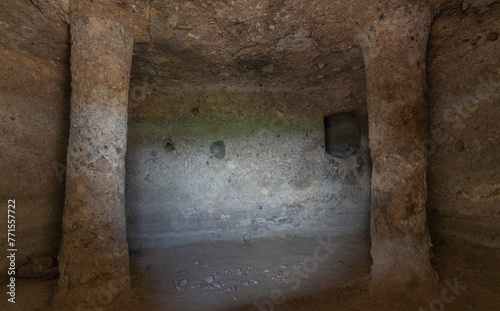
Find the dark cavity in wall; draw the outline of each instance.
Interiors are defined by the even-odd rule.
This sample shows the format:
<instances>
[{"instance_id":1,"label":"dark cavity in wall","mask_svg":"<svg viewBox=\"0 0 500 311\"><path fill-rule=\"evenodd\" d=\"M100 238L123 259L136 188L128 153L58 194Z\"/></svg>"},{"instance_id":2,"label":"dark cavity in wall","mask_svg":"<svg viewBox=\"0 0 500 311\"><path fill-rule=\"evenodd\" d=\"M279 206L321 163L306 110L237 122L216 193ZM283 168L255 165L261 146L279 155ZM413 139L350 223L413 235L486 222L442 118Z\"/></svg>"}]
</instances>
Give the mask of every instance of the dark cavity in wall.
<instances>
[{"instance_id":1,"label":"dark cavity in wall","mask_svg":"<svg viewBox=\"0 0 500 311\"><path fill-rule=\"evenodd\" d=\"M325 132L325 149L327 153L335 157L344 158L355 154L360 149L361 141L361 131L358 117L353 113L338 113L327 116L324 118Z\"/></svg>"},{"instance_id":2,"label":"dark cavity in wall","mask_svg":"<svg viewBox=\"0 0 500 311\"><path fill-rule=\"evenodd\" d=\"M213 143L212 143L210 147L210 150L213 156L218 159L222 159L225 157L226 151L225 145L223 141L217 141Z\"/></svg>"}]
</instances>

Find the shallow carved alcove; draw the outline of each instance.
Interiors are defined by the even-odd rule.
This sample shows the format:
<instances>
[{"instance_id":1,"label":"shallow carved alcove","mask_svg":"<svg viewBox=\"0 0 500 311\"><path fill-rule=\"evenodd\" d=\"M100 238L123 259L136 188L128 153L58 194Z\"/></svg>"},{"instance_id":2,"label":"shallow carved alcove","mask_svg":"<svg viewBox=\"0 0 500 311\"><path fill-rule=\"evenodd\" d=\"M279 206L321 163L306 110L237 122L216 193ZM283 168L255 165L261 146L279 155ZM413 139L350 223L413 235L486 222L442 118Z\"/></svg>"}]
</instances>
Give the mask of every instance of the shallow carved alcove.
<instances>
[{"instance_id":1,"label":"shallow carved alcove","mask_svg":"<svg viewBox=\"0 0 500 311\"><path fill-rule=\"evenodd\" d=\"M357 153L361 146L361 128L359 122L359 120L355 114L349 113L337 113L325 117L324 121L325 125L325 151L332 156L342 158L351 156Z\"/></svg>"}]
</instances>

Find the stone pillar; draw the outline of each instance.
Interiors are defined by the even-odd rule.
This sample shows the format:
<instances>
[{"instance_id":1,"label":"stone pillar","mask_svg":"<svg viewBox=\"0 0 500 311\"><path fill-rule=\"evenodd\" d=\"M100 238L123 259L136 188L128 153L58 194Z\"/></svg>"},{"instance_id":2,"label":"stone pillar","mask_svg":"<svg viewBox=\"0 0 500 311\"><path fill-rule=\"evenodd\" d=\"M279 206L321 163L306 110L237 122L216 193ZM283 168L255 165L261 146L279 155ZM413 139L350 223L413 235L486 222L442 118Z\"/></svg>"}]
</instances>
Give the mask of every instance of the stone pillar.
<instances>
[{"instance_id":1,"label":"stone pillar","mask_svg":"<svg viewBox=\"0 0 500 311\"><path fill-rule=\"evenodd\" d=\"M67 159L66 194L63 218L62 241L59 254L59 266L60 276L57 292L53 302L54 309L73 310L104 310L119 301L130 289L128 246L126 240L126 227L124 198L128 92L132 57L133 37L128 28L110 18L89 14L84 14L71 19L71 72L72 76L71 113L71 124Z\"/></svg>"},{"instance_id":2,"label":"stone pillar","mask_svg":"<svg viewBox=\"0 0 500 311\"><path fill-rule=\"evenodd\" d=\"M427 163L425 142L428 136L428 115L425 94L426 83L425 74L426 47L431 21L431 13L424 1L406 1L399 7L383 8L375 21L367 25L363 31L357 31L364 59L367 84L367 96L369 127L369 144L373 166L371 192L371 222L370 227L372 243L371 252L373 263L371 270L370 289L391 288L404 291L402 287L425 288L435 283L436 275L431 266L430 238L426 221L426 169Z\"/></svg>"}]
</instances>

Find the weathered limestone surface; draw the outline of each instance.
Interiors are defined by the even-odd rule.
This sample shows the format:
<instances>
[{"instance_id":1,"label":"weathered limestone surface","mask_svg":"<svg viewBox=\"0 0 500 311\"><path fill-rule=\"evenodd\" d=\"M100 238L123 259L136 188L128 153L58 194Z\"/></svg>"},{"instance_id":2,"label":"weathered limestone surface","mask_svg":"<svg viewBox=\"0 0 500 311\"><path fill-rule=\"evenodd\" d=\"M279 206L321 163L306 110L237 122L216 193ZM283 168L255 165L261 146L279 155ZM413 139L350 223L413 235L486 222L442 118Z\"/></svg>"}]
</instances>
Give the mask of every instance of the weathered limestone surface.
<instances>
[{"instance_id":1,"label":"weathered limestone surface","mask_svg":"<svg viewBox=\"0 0 500 311\"><path fill-rule=\"evenodd\" d=\"M430 10L423 4L419 3L387 9L377 20L358 33L365 63L369 127L369 144L372 162L371 229L373 265L371 271L372 289L404 285L417 287L419 283L426 283L435 279L435 274L430 263L430 239L426 221L426 169L427 163L425 141L427 137L427 108L425 96L425 58L427 41L431 20Z\"/></svg>"},{"instance_id":2,"label":"weathered limestone surface","mask_svg":"<svg viewBox=\"0 0 500 311\"><path fill-rule=\"evenodd\" d=\"M241 240L246 232L251 238L288 236L358 235L368 233L369 220L370 172L368 148L365 94L349 90L350 85L341 85L319 90L300 91L288 90L263 90L256 87L241 88L201 87L197 89L163 88L151 95L137 80L131 82L128 135L126 201L128 239L130 249L183 245L201 240ZM336 158L326 153L324 116L341 111L356 111L362 128L361 147L357 153L343 158ZM356 83L356 89L363 87L364 81Z\"/></svg>"},{"instance_id":3,"label":"weathered limestone surface","mask_svg":"<svg viewBox=\"0 0 500 311\"><path fill-rule=\"evenodd\" d=\"M129 290L129 268L128 247L126 242L124 192L125 180L125 160L127 125L127 108L133 38L128 28L110 19L91 14L83 15L71 19L71 36L72 40L71 61L72 84L71 107L71 123L67 161L66 198L63 220L63 235L59 258L60 279L54 305L63 309L78 307L107 307Z\"/></svg>"}]
</instances>

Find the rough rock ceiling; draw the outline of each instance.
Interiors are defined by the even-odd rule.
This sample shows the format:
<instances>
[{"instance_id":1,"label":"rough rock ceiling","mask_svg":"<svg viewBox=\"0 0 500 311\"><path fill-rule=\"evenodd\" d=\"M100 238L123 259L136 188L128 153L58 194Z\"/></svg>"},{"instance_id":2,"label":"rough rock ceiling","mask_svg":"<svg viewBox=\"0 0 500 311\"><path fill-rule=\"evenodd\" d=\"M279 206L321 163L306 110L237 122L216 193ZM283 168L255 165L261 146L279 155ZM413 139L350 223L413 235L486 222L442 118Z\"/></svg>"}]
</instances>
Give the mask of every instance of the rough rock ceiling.
<instances>
[{"instance_id":1,"label":"rough rock ceiling","mask_svg":"<svg viewBox=\"0 0 500 311\"><path fill-rule=\"evenodd\" d=\"M175 2L161 0L153 2L151 12L150 42L137 45L136 54L146 56L145 61L153 64L149 66L140 67L156 73L158 79L191 81L195 82L208 81L212 82L229 81L243 83L274 84L288 84L292 82L309 83L325 80L331 77L362 70L363 62L355 33L355 28L359 21L354 21L354 17L362 17L348 1L323 1L319 2L294 0L288 1L211 1Z\"/></svg>"},{"instance_id":2,"label":"rough rock ceiling","mask_svg":"<svg viewBox=\"0 0 500 311\"><path fill-rule=\"evenodd\" d=\"M93 0L98 5L109 6L121 11L121 18L134 31L135 41L133 79L161 85L238 84L263 85L277 87L284 85L317 86L326 83L349 81L362 78L364 74L362 57L355 30L364 27L369 21L384 17L386 1L302 0L194 0L190 1L170 0L130 0L108 1ZM0 44L54 62L67 62L69 45L67 24L69 7L68 0L34 0L30 2L19 0L5 0L0 3ZM477 11L484 10L496 0L430 0L430 5L436 14L445 7L461 5L462 10ZM405 0L395 0L403 4L412 2Z\"/></svg>"}]
</instances>

